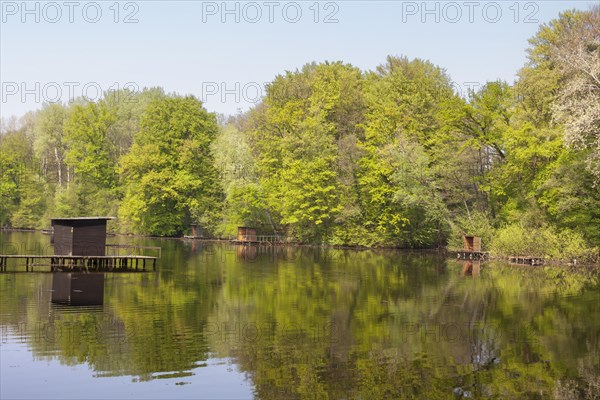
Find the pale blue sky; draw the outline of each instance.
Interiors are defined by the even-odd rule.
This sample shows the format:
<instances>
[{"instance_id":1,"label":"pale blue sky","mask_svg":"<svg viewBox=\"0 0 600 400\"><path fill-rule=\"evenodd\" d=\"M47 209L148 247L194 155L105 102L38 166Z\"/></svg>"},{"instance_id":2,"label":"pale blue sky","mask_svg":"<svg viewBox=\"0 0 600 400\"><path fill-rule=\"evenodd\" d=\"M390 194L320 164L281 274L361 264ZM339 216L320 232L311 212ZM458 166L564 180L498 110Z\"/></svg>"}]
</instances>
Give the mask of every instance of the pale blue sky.
<instances>
[{"instance_id":1,"label":"pale blue sky","mask_svg":"<svg viewBox=\"0 0 600 400\"><path fill-rule=\"evenodd\" d=\"M294 70L311 61L343 61L369 71L384 62L387 55L403 55L428 59L445 68L459 88L466 89L470 82L484 83L489 80L513 80L516 72L525 63L527 40L537 31L539 24L557 17L561 11L573 8L587 10L593 1L458 1L454 2L390 1L297 1L248 2L154 1L118 2L112 1L75 1L72 6L62 2L27 2L25 11L22 1L3 1L1 5L0 56L1 116L19 115L40 107L43 101L68 101L70 97L84 94L93 99L98 88L104 90L132 83L131 88L162 86L166 91L194 95L205 100L208 111L233 114L238 109L247 110L256 98L258 87L286 70ZM133 23L123 23L129 13ZM323 22L330 13L331 24ZM233 12L224 15L224 6Z\"/></svg>"}]
</instances>

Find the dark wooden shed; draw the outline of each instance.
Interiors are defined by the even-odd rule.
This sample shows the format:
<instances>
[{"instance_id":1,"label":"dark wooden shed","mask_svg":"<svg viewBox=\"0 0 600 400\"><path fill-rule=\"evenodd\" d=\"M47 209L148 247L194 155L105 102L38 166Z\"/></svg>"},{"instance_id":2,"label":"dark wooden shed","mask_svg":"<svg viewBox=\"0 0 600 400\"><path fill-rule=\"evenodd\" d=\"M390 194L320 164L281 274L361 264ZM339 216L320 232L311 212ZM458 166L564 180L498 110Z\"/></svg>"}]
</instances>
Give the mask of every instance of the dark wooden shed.
<instances>
[{"instance_id":1,"label":"dark wooden shed","mask_svg":"<svg viewBox=\"0 0 600 400\"><path fill-rule=\"evenodd\" d=\"M102 256L106 255L106 233L107 221L113 217L79 217L77 218L60 218L52 219L52 240L55 255L90 256Z\"/></svg>"},{"instance_id":2,"label":"dark wooden shed","mask_svg":"<svg viewBox=\"0 0 600 400\"><path fill-rule=\"evenodd\" d=\"M257 240L257 232L256 228L244 227L238 227L238 231L237 238L238 241L251 242L256 242Z\"/></svg>"},{"instance_id":3,"label":"dark wooden shed","mask_svg":"<svg viewBox=\"0 0 600 400\"><path fill-rule=\"evenodd\" d=\"M473 236L464 236L464 250L470 252L481 252L481 237Z\"/></svg>"}]
</instances>

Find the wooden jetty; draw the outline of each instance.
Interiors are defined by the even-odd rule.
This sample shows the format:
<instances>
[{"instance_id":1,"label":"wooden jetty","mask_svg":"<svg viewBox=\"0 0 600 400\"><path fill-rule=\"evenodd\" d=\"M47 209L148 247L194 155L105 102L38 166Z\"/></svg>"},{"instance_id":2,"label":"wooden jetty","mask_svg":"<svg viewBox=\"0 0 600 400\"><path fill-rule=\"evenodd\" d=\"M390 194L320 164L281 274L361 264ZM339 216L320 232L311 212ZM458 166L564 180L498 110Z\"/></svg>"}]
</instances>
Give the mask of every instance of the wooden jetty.
<instances>
[{"instance_id":1,"label":"wooden jetty","mask_svg":"<svg viewBox=\"0 0 600 400\"><path fill-rule=\"evenodd\" d=\"M457 259L462 260L485 260L489 259L489 252L478 252L461 250L456 252L457 258Z\"/></svg>"},{"instance_id":2,"label":"wooden jetty","mask_svg":"<svg viewBox=\"0 0 600 400\"><path fill-rule=\"evenodd\" d=\"M235 244L254 245L264 245L268 246L287 243L284 237L276 235L257 235L252 237L238 238L230 241Z\"/></svg>"},{"instance_id":3,"label":"wooden jetty","mask_svg":"<svg viewBox=\"0 0 600 400\"><path fill-rule=\"evenodd\" d=\"M277 235L257 235L257 231L256 228L246 227L238 227L238 231L236 239L230 240L232 243L248 245L252 244L263 245L270 245L281 244L286 243L285 237Z\"/></svg>"},{"instance_id":4,"label":"wooden jetty","mask_svg":"<svg viewBox=\"0 0 600 400\"><path fill-rule=\"evenodd\" d=\"M49 272L70 271L109 272L141 272L146 271L146 268L151 266L154 271L156 270L156 263L157 257L133 255L97 256L46 255L0 255L0 272L7 272L8 260L17 260L16 267L25 267L25 272Z\"/></svg>"},{"instance_id":5,"label":"wooden jetty","mask_svg":"<svg viewBox=\"0 0 600 400\"><path fill-rule=\"evenodd\" d=\"M509 262L513 264L524 265L530 265L534 266L543 265L544 263L544 258L540 257L528 256L510 256L509 258Z\"/></svg>"},{"instance_id":6,"label":"wooden jetty","mask_svg":"<svg viewBox=\"0 0 600 400\"><path fill-rule=\"evenodd\" d=\"M8 272L8 260L15 260L14 266L19 267L25 266L25 272L42 272L39 267L49 267L48 272L59 272L63 271L72 272L84 271L89 272L125 272L146 271L147 262L156 271L156 261L160 256L160 247L117 245L106 244L106 234L107 221L113 217L77 217L75 218L56 218L51 220L51 240L54 250L52 255L32 255L26 254L0 255L0 272ZM106 247L118 249L123 248L140 248L158 250L158 256L106 254Z\"/></svg>"}]
</instances>

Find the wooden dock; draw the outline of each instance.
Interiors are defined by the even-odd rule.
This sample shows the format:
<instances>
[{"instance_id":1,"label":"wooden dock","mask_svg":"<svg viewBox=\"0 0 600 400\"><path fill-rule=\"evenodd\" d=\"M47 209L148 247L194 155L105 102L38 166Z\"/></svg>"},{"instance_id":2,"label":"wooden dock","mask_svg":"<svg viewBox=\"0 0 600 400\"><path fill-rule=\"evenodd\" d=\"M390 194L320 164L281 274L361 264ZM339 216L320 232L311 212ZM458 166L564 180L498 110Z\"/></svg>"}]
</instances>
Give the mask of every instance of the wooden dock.
<instances>
[{"instance_id":1,"label":"wooden dock","mask_svg":"<svg viewBox=\"0 0 600 400\"><path fill-rule=\"evenodd\" d=\"M544 258L540 257L526 256L510 256L509 258L509 262L513 264L524 265L530 265L535 266L544 264Z\"/></svg>"},{"instance_id":2,"label":"wooden dock","mask_svg":"<svg viewBox=\"0 0 600 400\"><path fill-rule=\"evenodd\" d=\"M485 260L489 259L489 252L473 251L464 250L456 251L457 259L462 260Z\"/></svg>"},{"instance_id":3,"label":"wooden dock","mask_svg":"<svg viewBox=\"0 0 600 400\"><path fill-rule=\"evenodd\" d=\"M251 245L259 245L269 246L278 245L289 244L293 243L286 238L287 237L276 235L256 235L252 236L239 236L235 239L229 241L236 244Z\"/></svg>"},{"instance_id":4,"label":"wooden dock","mask_svg":"<svg viewBox=\"0 0 600 400\"><path fill-rule=\"evenodd\" d=\"M70 272L77 271L104 272L142 272L146 271L147 264L152 266L153 271L156 271L156 261L158 257L136 255L86 256L50 255L0 255L0 272L7 272L8 260L16 260L16 267L25 267L25 272L51 272L66 271Z\"/></svg>"}]
</instances>

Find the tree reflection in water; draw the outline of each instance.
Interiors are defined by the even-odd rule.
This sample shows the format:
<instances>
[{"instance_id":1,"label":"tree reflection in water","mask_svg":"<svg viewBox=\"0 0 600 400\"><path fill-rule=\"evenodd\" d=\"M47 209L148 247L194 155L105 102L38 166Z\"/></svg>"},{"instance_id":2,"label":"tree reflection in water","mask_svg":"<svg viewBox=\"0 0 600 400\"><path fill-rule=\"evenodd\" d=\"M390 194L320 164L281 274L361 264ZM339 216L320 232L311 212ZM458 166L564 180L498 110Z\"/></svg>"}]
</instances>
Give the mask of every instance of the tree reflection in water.
<instances>
[{"instance_id":1,"label":"tree reflection in water","mask_svg":"<svg viewBox=\"0 0 600 400\"><path fill-rule=\"evenodd\" d=\"M26 341L37 359L56 358L68 365L88 363L98 377L130 375L137 381L191 376L196 368L207 365L207 359L229 357L253 382L257 399L350 398L446 398L456 396L512 398L591 398L598 393L599 371L600 294L597 272L554 267L532 268L489 263L459 263L431 255L396 252L283 247L236 247L232 245L160 241L164 253L158 273L105 275L104 306L81 309L50 304L51 275L47 274L1 274L0 287L3 301L0 323L10 339ZM159 243L148 239L147 246Z\"/></svg>"}]
</instances>

